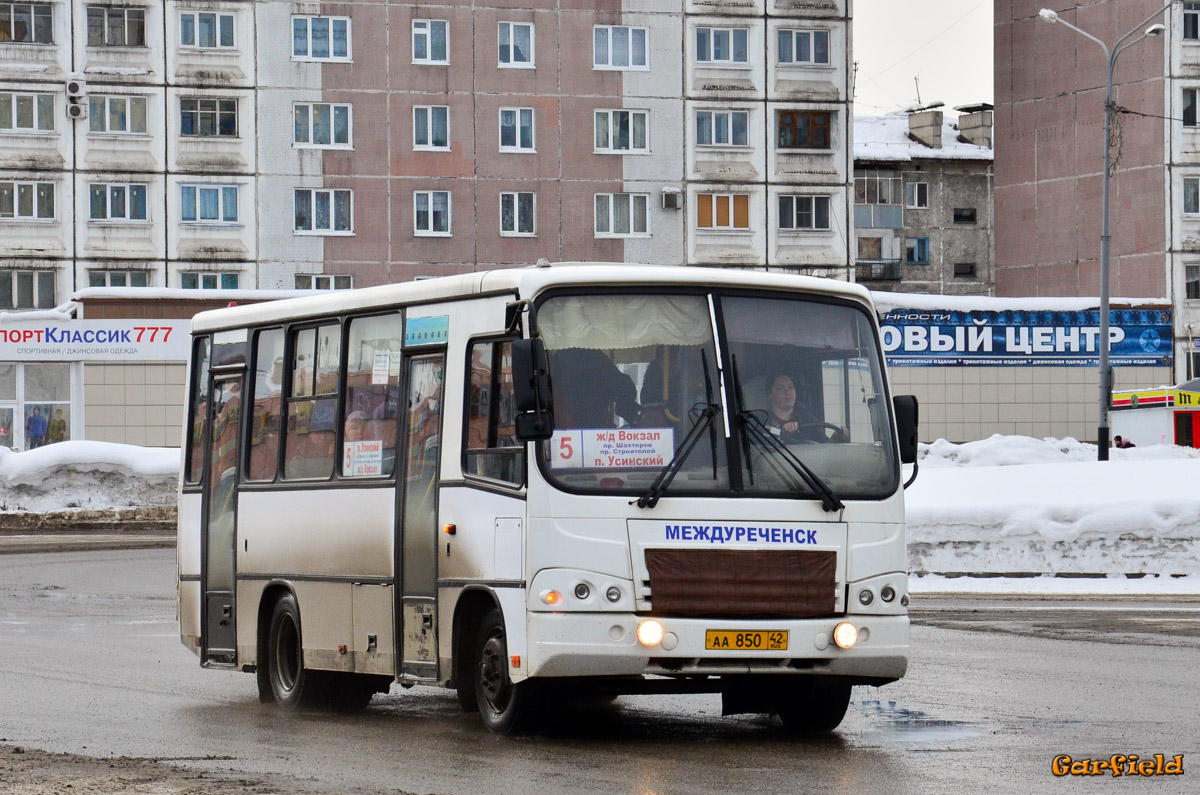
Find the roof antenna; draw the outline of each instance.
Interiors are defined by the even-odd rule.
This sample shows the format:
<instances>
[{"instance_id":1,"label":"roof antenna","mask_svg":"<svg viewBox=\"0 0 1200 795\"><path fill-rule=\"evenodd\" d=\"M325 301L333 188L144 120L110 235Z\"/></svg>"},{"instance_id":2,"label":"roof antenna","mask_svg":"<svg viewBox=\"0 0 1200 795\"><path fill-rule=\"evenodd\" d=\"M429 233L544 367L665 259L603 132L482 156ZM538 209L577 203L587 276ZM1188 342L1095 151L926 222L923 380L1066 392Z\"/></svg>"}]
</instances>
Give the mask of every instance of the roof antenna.
<instances>
[{"instance_id":1,"label":"roof antenna","mask_svg":"<svg viewBox=\"0 0 1200 795\"><path fill-rule=\"evenodd\" d=\"M919 75L914 75L914 82L916 87L917 101L918 106L923 105L920 94L919 81Z\"/></svg>"}]
</instances>

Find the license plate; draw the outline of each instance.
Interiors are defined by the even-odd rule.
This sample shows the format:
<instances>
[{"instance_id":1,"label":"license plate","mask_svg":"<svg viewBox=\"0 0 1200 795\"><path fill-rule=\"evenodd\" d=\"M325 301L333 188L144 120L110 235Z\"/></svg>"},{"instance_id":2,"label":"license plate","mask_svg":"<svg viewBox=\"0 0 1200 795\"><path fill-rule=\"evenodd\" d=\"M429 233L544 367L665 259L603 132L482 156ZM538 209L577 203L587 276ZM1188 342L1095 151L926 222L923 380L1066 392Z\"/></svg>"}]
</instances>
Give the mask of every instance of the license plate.
<instances>
[{"instance_id":1,"label":"license plate","mask_svg":"<svg viewBox=\"0 0 1200 795\"><path fill-rule=\"evenodd\" d=\"M706 650L761 651L782 651L788 649L788 631L778 631L707 630L706 635Z\"/></svg>"}]
</instances>

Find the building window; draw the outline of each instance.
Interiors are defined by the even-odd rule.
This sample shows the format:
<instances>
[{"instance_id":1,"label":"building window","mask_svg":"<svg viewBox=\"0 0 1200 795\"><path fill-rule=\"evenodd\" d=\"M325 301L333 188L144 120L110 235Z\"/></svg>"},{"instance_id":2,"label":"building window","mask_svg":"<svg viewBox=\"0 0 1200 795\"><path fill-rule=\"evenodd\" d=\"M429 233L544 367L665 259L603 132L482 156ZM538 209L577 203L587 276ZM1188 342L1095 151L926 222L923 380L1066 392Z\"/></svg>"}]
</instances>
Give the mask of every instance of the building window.
<instances>
[{"instance_id":1,"label":"building window","mask_svg":"<svg viewBox=\"0 0 1200 795\"><path fill-rule=\"evenodd\" d=\"M236 99L216 99L180 98L181 125L180 132L182 136L211 137L238 137L237 113L238 103Z\"/></svg>"},{"instance_id":2,"label":"building window","mask_svg":"<svg viewBox=\"0 0 1200 795\"><path fill-rule=\"evenodd\" d=\"M1182 124L1186 127L1193 127L1197 126L1197 89L1183 89L1182 96Z\"/></svg>"},{"instance_id":3,"label":"building window","mask_svg":"<svg viewBox=\"0 0 1200 795\"><path fill-rule=\"evenodd\" d=\"M831 201L829 196L814 196L780 195L779 200L779 230L812 231L826 231L830 229L830 211Z\"/></svg>"},{"instance_id":4,"label":"building window","mask_svg":"<svg viewBox=\"0 0 1200 795\"><path fill-rule=\"evenodd\" d=\"M239 274L235 272L180 272L180 286L185 289L239 289Z\"/></svg>"},{"instance_id":5,"label":"building window","mask_svg":"<svg viewBox=\"0 0 1200 795\"><path fill-rule=\"evenodd\" d=\"M1200 177L1189 177L1183 179L1183 212L1186 214L1200 214Z\"/></svg>"},{"instance_id":6,"label":"building window","mask_svg":"<svg viewBox=\"0 0 1200 795\"><path fill-rule=\"evenodd\" d=\"M532 192L501 192L500 197L500 232L502 236L534 236L536 232L535 224L536 212L536 195Z\"/></svg>"},{"instance_id":7,"label":"building window","mask_svg":"<svg viewBox=\"0 0 1200 795\"><path fill-rule=\"evenodd\" d=\"M910 238L906 240L905 257L906 264L913 265L929 265L929 239L922 237L920 238Z\"/></svg>"},{"instance_id":8,"label":"building window","mask_svg":"<svg viewBox=\"0 0 1200 795\"><path fill-rule=\"evenodd\" d=\"M890 205L899 204L901 193L901 179L893 177L883 177L876 175L855 177L855 205L869 205L873 204Z\"/></svg>"},{"instance_id":9,"label":"building window","mask_svg":"<svg viewBox=\"0 0 1200 795\"><path fill-rule=\"evenodd\" d=\"M435 149L442 150L449 149L448 115L449 110L448 106L413 106L413 149Z\"/></svg>"},{"instance_id":10,"label":"building window","mask_svg":"<svg viewBox=\"0 0 1200 795\"><path fill-rule=\"evenodd\" d=\"M231 49L235 48L234 25L235 15L231 13L220 13L183 11L179 15L180 31L180 46L188 48L213 49Z\"/></svg>"},{"instance_id":11,"label":"building window","mask_svg":"<svg viewBox=\"0 0 1200 795\"><path fill-rule=\"evenodd\" d=\"M954 263L953 275L956 277L965 278L974 278L976 274L976 268L975 263Z\"/></svg>"},{"instance_id":12,"label":"building window","mask_svg":"<svg viewBox=\"0 0 1200 795\"><path fill-rule=\"evenodd\" d=\"M1183 14L1184 26L1183 37L1185 41L1195 41L1200 40L1200 2L1185 2L1183 5Z\"/></svg>"},{"instance_id":13,"label":"building window","mask_svg":"<svg viewBox=\"0 0 1200 795\"><path fill-rule=\"evenodd\" d=\"M10 219L15 220L53 220L55 216L54 182L16 181L0 181L0 220Z\"/></svg>"},{"instance_id":14,"label":"building window","mask_svg":"<svg viewBox=\"0 0 1200 795\"><path fill-rule=\"evenodd\" d=\"M733 111L699 110L696 113L696 132L697 146L748 146L748 111Z\"/></svg>"},{"instance_id":15,"label":"building window","mask_svg":"<svg viewBox=\"0 0 1200 795\"><path fill-rule=\"evenodd\" d=\"M701 229L720 230L750 230L749 194L731 194L699 193L697 197L697 227Z\"/></svg>"},{"instance_id":16,"label":"building window","mask_svg":"<svg viewBox=\"0 0 1200 795\"><path fill-rule=\"evenodd\" d=\"M181 221L185 223L226 224L238 222L238 185L180 185Z\"/></svg>"},{"instance_id":17,"label":"building window","mask_svg":"<svg viewBox=\"0 0 1200 795\"><path fill-rule=\"evenodd\" d=\"M110 96L89 97L89 131L94 132L102 132L122 134L144 134L147 130L147 101L146 97Z\"/></svg>"},{"instance_id":18,"label":"building window","mask_svg":"<svg viewBox=\"0 0 1200 795\"><path fill-rule=\"evenodd\" d=\"M47 309L56 307L55 270L0 270L0 309Z\"/></svg>"},{"instance_id":19,"label":"building window","mask_svg":"<svg viewBox=\"0 0 1200 795\"><path fill-rule=\"evenodd\" d=\"M24 93L0 92L0 131L27 130L50 131L54 130L54 95L49 93Z\"/></svg>"},{"instance_id":20,"label":"building window","mask_svg":"<svg viewBox=\"0 0 1200 795\"><path fill-rule=\"evenodd\" d=\"M529 23L499 22L498 27L499 53L499 63L500 67L519 68L532 68L534 64L534 25Z\"/></svg>"},{"instance_id":21,"label":"building window","mask_svg":"<svg viewBox=\"0 0 1200 795\"><path fill-rule=\"evenodd\" d=\"M602 70L648 69L648 28L640 27L597 25L594 29L594 68Z\"/></svg>"},{"instance_id":22,"label":"building window","mask_svg":"<svg viewBox=\"0 0 1200 795\"><path fill-rule=\"evenodd\" d=\"M353 289L353 275L337 275L303 274L299 273L295 275L295 289L338 290Z\"/></svg>"},{"instance_id":23,"label":"building window","mask_svg":"<svg viewBox=\"0 0 1200 795\"><path fill-rule=\"evenodd\" d=\"M353 232L353 202L352 191L348 189L296 189L294 193L295 221L294 232L319 234L342 233L348 234Z\"/></svg>"},{"instance_id":24,"label":"building window","mask_svg":"<svg viewBox=\"0 0 1200 795\"><path fill-rule=\"evenodd\" d=\"M779 149L832 149L832 113L827 111L778 110L776 114L777 126L776 144Z\"/></svg>"},{"instance_id":25,"label":"building window","mask_svg":"<svg viewBox=\"0 0 1200 795\"><path fill-rule=\"evenodd\" d=\"M532 108L501 108L499 112L500 144L500 151L517 152L535 152L534 123L534 113Z\"/></svg>"},{"instance_id":26,"label":"building window","mask_svg":"<svg viewBox=\"0 0 1200 795\"><path fill-rule=\"evenodd\" d=\"M298 103L293 106L294 112L294 120L293 131L295 144L308 147L350 148L352 144L352 113L350 104L314 103Z\"/></svg>"},{"instance_id":27,"label":"building window","mask_svg":"<svg viewBox=\"0 0 1200 795\"><path fill-rule=\"evenodd\" d=\"M976 224L977 214L975 208L955 208L953 211L953 222L956 224Z\"/></svg>"},{"instance_id":28,"label":"building window","mask_svg":"<svg viewBox=\"0 0 1200 795\"><path fill-rule=\"evenodd\" d=\"M446 191L415 191L414 196L414 234L418 236L449 236L451 232L451 206L450 193Z\"/></svg>"},{"instance_id":29,"label":"building window","mask_svg":"<svg viewBox=\"0 0 1200 795\"><path fill-rule=\"evenodd\" d=\"M448 43L447 22L443 20L412 20L412 29L413 63L432 65L448 63Z\"/></svg>"},{"instance_id":30,"label":"building window","mask_svg":"<svg viewBox=\"0 0 1200 795\"><path fill-rule=\"evenodd\" d=\"M648 111L599 110L594 113L595 149L596 153L624 154L629 153L648 153Z\"/></svg>"},{"instance_id":31,"label":"building window","mask_svg":"<svg viewBox=\"0 0 1200 795\"><path fill-rule=\"evenodd\" d=\"M735 65L748 64L748 28L726 28L698 27L696 39L696 59L698 63L717 65Z\"/></svg>"},{"instance_id":32,"label":"building window","mask_svg":"<svg viewBox=\"0 0 1200 795\"><path fill-rule=\"evenodd\" d=\"M594 226L596 237L620 237L649 236L648 217L649 194L596 194Z\"/></svg>"},{"instance_id":33,"label":"building window","mask_svg":"<svg viewBox=\"0 0 1200 795\"><path fill-rule=\"evenodd\" d=\"M293 60L330 60L347 61L351 60L351 21L349 17L315 16L292 16L293 38Z\"/></svg>"},{"instance_id":34,"label":"building window","mask_svg":"<svg viewBox=\"0 0 1200 795\"><path fill-rule=\"evenodd\" d=\"M830 64L829 39L829 30L785 30L778 31L778 63L783 64L805 64L826 65Z\"/></svg>"},{"instance_id":35,"label":"building window","mask_svg":"<svg viewBox=\"0 0 1200 795\"><path fill-rule=\"evenodd\" d=\"M1185 268L1185 298L1188 300L1200 300L1200 265L1187 265Z\"/></svg>"},{"instance_id":36,"label":"building window","mask_svg":"<svg viewBox=\"0 0 1200 795\"><path fill-rule=\"evenodd\" d=\"M928 187L928 183L920 182L910 182L905 185L906 198L905 203L906 208L913 209L924 209L929 207Z\"/></svg>"},{"instance_id":37,"label":"building window","mask_svg":"<svg viewBox=\"0 0 1200 795\"><path fill-rule=\"evenodd\" d=\"M0 3L0 43L28 43L53 44L53 33L52 5L43 3L32 4L26 3Z\"/></svg>"},{"instance_id":38,"label":"building window","mask_svg":"<svg viewBox=\"0 0 1200 795\"><path fill-rule=\"evenodd\" d=\"M147 287L149 283L149 275L147 271L133 270L89 270L88 275L90 287Z\"/></svg>"},{"instance_id":39,"label":"building window","mask_svg":"<svg viewBox=\"0 0 1200 795\"><path fill-rule=\"evenodd\" d=\"M142 47L146 46L145 35L145 10L140 8L131 8L96 6L88 6L86 10L88 46L132 46Z\"/></svg>"},{"instance_id":40,"label":"building window","mask_svg":"<svg viewBox=\"0 0 1200 795\"><path fill-rule=\"evenodd\" d=\"M147 186L143 184L103 183L92 183L89 188L90 219L97 221L147 221Z\"/></svg>"}]
</instances>

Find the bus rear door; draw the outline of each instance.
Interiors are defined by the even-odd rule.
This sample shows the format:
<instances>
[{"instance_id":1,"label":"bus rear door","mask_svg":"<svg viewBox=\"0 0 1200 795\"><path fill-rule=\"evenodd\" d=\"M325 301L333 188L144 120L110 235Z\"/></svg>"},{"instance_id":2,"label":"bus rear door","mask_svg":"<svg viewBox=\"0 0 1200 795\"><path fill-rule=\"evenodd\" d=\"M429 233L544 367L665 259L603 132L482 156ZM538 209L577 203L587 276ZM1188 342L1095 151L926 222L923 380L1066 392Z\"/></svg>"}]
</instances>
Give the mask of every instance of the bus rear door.
<instances>
[{"instance_id":1,"label":"bus rear door","mask_svg":"<svg viewBox=\"0 0 1200 795\"><path fill-rule=\"evenodd\" d=\"M216 666L234 665L236 661L235 558L236 530L237 470L239 447L240 401L243 372L231 374L213 374L209 391L207 450L209 464L204 473L202 514L203 520L201 587L204 597L202 604L202 664Z\"/></svg>"}]
</instances>

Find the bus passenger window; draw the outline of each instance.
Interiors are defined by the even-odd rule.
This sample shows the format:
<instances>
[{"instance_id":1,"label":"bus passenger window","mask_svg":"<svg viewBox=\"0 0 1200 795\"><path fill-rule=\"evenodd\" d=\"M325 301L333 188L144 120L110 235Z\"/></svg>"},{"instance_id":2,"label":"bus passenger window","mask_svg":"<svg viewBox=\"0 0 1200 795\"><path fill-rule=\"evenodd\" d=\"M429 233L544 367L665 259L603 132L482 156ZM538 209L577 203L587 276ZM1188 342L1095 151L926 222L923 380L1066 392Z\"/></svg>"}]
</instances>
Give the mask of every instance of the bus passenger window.
<instances>
[{"instance_id":1,"label":"bus passenger window","mask_svg":"<svg viewBox=\"0 0 1200 795\"><path fill-rule=\"evenodd\" d=\"M515 407L511 366L512 341L476 343L471 346L469 356L470 382L468 399L466 403L465 473L519 485L524 482L524 446L515 437Z\"/></svg>"},{"instance_id":2,"label":"bus passenger window","mask_svg":"<svg viewBox=\"0 0 1200 795\"><path fill-rule=\"evenodd\" d=\"M250 437L247 457L246 476L249 481L270 481L275 479L278 466L278 453L281 425L281 403L284 369L284 335L282 329L268 329L257 334L254 346L254 372Z\"/></svg>"},{"instance_id":3,"label":"bus passenger window","mask_svg":"<svg viewBox=\"0 0 1200 795\"><path fill-rule=\"evenodd\" d=\"M209 338L200 338L195 344L191 389L192 393L190 404L191 418L191 429L189 442L189 452L185 482L190 483L199 483L202 477L206 445L205 432L209 400Z\"/></svg>"},{"instance_id":4,"label":"bus passenger window","mask_svg":"<svg viewBox=\"0 0 1200 795\"><path fill-rule=\"evenodd\" d=\"M290 479L328 478L332 475L335 458L337 403L337 381L340 358L340 329L336 323L320 327L304 329L294 333L291 368L292 376L291 388L288 398L284 462L284 477Z\"/></svg>"},{"instance_id":5,"label":"bus passenger window","mask_svg":"<svg viewBox=\"0 0 1200 795\"><path fill-rule=\"evenodd\" d=\"M390 476L395 468L397 426L399 413L399 388L403 327L399 313L382 316L352 319L349 326L348 336L345 414L340 472L343 477L367 477Z\"/></svg>"}]
</instances>

